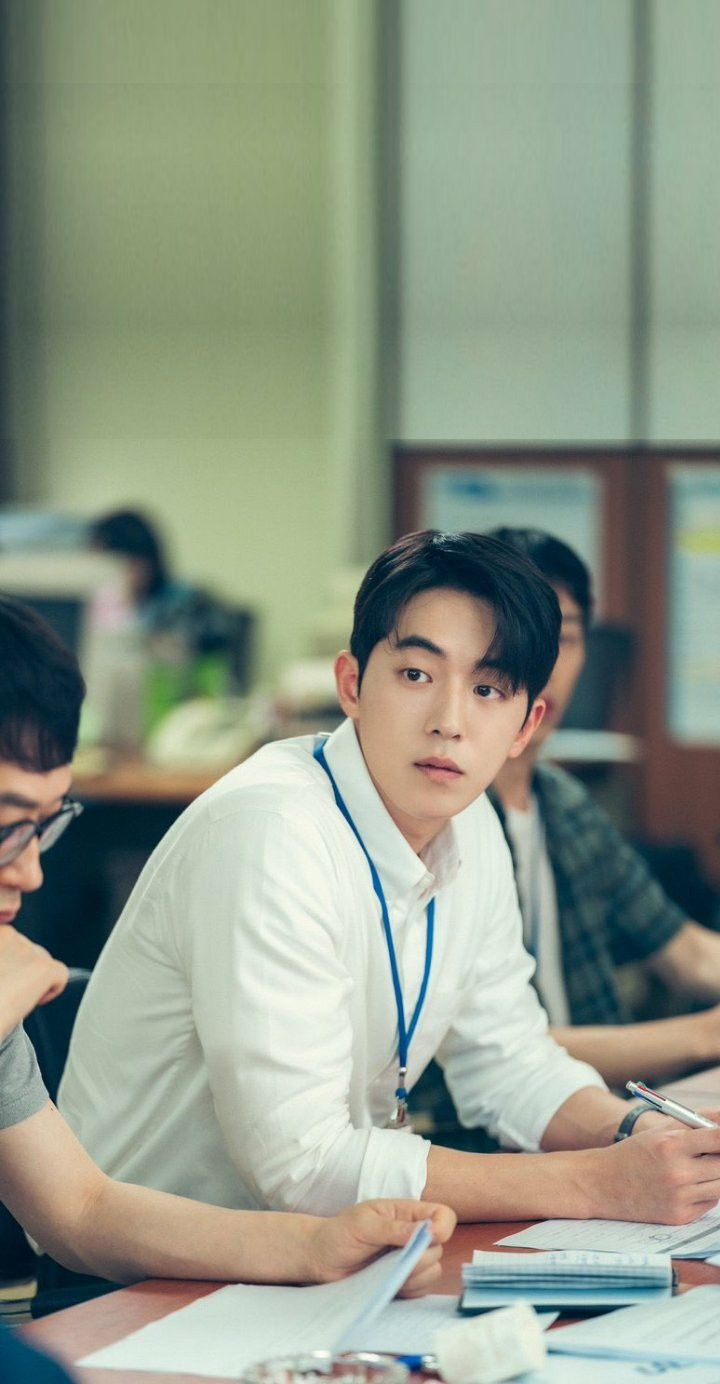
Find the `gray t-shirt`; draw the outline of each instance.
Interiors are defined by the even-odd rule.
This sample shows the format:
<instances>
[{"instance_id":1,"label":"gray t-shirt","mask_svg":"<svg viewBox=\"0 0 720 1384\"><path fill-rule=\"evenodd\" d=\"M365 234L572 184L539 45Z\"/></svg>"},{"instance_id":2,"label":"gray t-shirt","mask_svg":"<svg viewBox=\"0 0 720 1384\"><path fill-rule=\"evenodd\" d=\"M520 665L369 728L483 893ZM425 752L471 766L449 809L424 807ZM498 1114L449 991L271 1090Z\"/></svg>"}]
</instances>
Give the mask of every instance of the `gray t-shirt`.
<instances>
[{"instance_id":1,"label":"gray t-shirt","mask_svg":"<svg viewBox=\"0 0 720 1384\"><path fill-rule=\"evenodd\" d=\"M22 1026L18 1026L0 1041L0 1129L4 1129L21 1122L39 1111L49 1099L38 1065L34 1049Z\"/></svg>"}]
</instances>

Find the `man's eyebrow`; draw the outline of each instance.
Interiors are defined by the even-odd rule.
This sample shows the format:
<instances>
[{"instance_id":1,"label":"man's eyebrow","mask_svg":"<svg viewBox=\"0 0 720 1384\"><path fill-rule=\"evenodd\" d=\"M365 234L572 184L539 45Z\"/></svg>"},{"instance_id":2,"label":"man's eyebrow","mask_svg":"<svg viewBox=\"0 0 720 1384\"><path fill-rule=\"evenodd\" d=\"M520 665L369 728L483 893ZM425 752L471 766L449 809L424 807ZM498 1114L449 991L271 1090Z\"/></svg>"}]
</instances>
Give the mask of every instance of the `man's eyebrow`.
<instances>
[{"instance_id":1,"label":"man's eyebrow","mask_svg":"<svg viewBox=\"0 0 720 1384\"><path fill-rule=\"evenodd\" d=\"M510 682L510 677L505 667L500 660L485 657L481 657L474 665L473 671L477 674L484 672L495 673L499 674L505 681Z\"/></svg>"},{"instance_id":2,"label":"man's eyebrow","mask_svg":"<svg viewBox=\"0 0 720 1384\"><path fill-rule=\"evenodd\" d=\"M41 805L37 802L29 799L21 795L13 793L4 793L0 795L0 806L5 806L16 807L20 809L35 810Z\"/></svg>"},{"instance_id":3,"label":"man's eyebrow","mask_svg":"<svg viewBox=\"0 0 720 1384\"><path fill-rule=\"evenodd\" d=\"M440 657L446 657L445 651L433 642L419 635L409 635L394 642L393 647L397 651L415 648L420 649Z\"/></svg>"},{"instance_id":4,"label":"man's eyebrow","mask_svg":"<svg viewBox=\"0 0 720 1384\"><path fill-rule=\"evenodd\" d=\"M34 811L39 810L43 805L36 801L28 798L20 794L10 792L6 793L0 793L0 806L4 806L17 808L21 810ZM47 806L51 807L56 803L62 804L65 800L68 794L60 794Z\"/></svg>"}]
</instances>

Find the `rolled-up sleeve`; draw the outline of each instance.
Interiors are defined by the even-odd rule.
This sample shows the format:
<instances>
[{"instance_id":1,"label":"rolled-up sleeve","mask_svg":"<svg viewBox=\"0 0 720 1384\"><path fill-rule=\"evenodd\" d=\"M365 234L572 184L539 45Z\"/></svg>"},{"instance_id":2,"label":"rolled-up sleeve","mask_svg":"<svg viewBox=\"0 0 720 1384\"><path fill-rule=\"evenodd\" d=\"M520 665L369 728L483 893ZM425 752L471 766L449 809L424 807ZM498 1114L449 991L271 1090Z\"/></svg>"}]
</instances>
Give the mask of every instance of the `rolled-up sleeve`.
<instances>
[{"instance_id":1,"label":"rolled-up sleeve","mask_svg":"<svg viewBox=\"0 0 720 1384\"><path fill-rule=\"evenodd\" d=\"M279 811L239 812L212 823L212 851L195 850L186 875L186 914L212 910L211 927L193 926L187 937L193 1016L205 1060L216 1113L231 1160L259 1206L329 1215L366 1196L419 1196L426 1182L427 1143L416 1136L352 1125L349 1096L353 1061L352 996L356 982L344 959L343 932L350 902L343 896L332 855L318 826L312 820L296 821Z\"/></svg>"},{"instance_id":2,"label":"rolled-up sleeve","mask_svg":"<svg viewBox=\"0 0 720 1384\"><path fill-rule=\"evenodd\" d=\"M463 993L456 1016L437 1053L462 1124L467 1127L483 1126L505 1146L534 1151L540 1148L543 1133L560 1106L578 1090L589 1087L606 1089L604 1081L592 1067L571 1058L548 1034L548 1019L529 981L535 965L523 947L521 924L510 855L496 818L492 853L494 884L483 904L483 934L475 966Z\"/></svg>"}]
</instances>

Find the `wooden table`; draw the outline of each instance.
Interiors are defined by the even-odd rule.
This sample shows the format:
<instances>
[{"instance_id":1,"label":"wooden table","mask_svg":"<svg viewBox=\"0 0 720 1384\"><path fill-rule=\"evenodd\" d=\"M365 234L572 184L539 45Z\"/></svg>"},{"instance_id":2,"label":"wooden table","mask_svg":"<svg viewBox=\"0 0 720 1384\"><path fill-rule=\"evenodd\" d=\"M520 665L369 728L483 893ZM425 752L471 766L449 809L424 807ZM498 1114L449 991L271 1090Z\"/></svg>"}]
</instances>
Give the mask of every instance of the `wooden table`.
<instances>
[{"instance_id":1,"label":"wooden table","mask_svg":"<svg viewBox=\"0 0 720 1384\"><path fill-rule=\"evenodd\" d=\"M214 1291L218 1285L194 1282L149 1281L45 1318L21 1329L24 1338L52 1354L69 1366L76 1360L117 1340L135 1330ZM498 1223L492 1224L464 1225L458 1228L444 1255L442 1279L434 1291L457 1294L460 1290L460 1270L463 1263L469 1261L474 1249L493 1249L497 1240L524 1227L528 1223ZM181 1374L163 1375L146 1372L85 1368L75 1371L82 1384L164 1384L207 1384L207 1376ZM682 1286L687 1288L710 1283L720 1284L720 1270L699 1262L677 1261Z\"/></svg>"},{"instance_id":2,"label":"wooden table","mask_svg":"<svg viewBox=\"0 0 720 1384\"><path fill-rule=\"evenodd\" d=\"M198 770L173 770L158 767L139 757L117 756L109 761L99 772L89 772L79 764L73 775L73 793L85 803L125 804L132 806L147 804L174 804L180 807L186 806L215 782L230 766Z\"/></svg>"}]
</instances>

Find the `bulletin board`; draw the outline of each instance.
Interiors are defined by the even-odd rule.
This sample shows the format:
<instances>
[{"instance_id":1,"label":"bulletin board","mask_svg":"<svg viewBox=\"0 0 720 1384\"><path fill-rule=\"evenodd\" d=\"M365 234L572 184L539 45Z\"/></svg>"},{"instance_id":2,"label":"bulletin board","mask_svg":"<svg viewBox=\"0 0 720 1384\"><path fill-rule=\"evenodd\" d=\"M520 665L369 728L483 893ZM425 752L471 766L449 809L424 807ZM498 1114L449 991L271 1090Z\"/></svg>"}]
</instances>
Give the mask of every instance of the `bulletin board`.
<instances>
[{"instance_id":1,"label":"bulletin board","mask_svg":"<svg viewBox=\"0 0 720 1384\"><path fill-rule=\"evenodd\" d=\"M639 807L643 830L655 839L692 842L714 884L720 889L720 735L718 730L720 673L720 450L660 448L635 459L631 476L631 501L638 566L637 630L642 652L639 667L640 730L646 746Z\"/></svg>"},{"instance_id":2,"label":"bulletin board","mask_svg":"<svg viewBox=\"0 0 720 1384\"><path fill-rule=\"evenodd\" d=\"M395 454L395 534L421 529L484 531L502 525L547 529L577 550L593 572L598 613L607 618L627 620L626 457L590 449L470 449L398 447Z\"/></svg>"}]
</instances>

